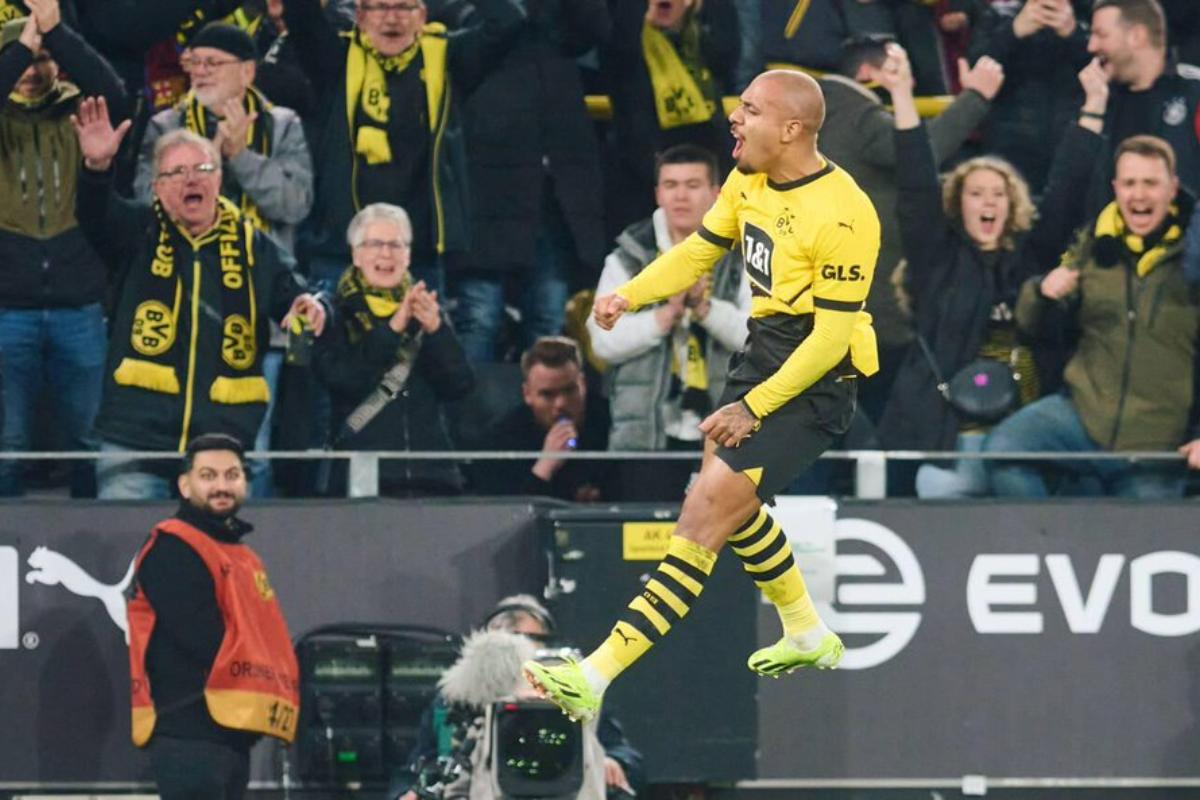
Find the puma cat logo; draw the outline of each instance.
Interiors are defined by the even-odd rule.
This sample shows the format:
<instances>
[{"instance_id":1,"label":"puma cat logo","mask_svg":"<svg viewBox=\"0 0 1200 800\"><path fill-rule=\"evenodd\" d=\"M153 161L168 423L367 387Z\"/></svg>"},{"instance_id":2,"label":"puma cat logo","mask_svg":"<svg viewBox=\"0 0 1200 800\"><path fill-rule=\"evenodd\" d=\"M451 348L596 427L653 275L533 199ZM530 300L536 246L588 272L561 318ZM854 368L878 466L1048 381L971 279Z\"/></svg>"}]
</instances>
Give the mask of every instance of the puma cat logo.
<instances>
[{"instance_id":1,"label":"puma cat logo","mask_svg":"<svg viewBox=\"0 0 1200 800\"><path fill-rule=\"evenodd\" d=\"M112 621L124 634L128 643L128 626L124 593L133 579L134 561L130 562L127 572L119 583L110 585L101 582L89 574L69 558L56 551L39 545L26 560L31 570L25 574L25 581L30 584L39 583L48 586L60 585L69 592L82 597L93 598L101 602Z\"/></svg>"}]
</instances>

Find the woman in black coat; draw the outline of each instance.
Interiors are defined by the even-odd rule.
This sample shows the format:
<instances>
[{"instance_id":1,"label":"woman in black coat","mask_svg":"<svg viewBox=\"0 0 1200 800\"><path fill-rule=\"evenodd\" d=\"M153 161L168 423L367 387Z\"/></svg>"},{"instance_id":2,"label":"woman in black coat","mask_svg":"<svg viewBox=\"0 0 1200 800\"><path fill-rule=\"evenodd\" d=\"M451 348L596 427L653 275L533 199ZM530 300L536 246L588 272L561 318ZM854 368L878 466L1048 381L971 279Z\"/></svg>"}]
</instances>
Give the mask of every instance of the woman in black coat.
<instances>
[{"instance_id":1,"label":"woman in black coat","mask_svg":"<svg viewBox=\"0 0 1200 800\"><path fill-rule=\"evenodd\" d=\"M427 290L423 282L412 283L408 271L412 227L403 208L377 202L362 209L350 223L347 235L354 259L339 282L335 302L335 325L315 343L313 366L317 376L330 390L333 406L334 447L345 450L444 451L453 449L440 405L465 397L473 389L474 374L453 330L441 313L437 293ZM456 494L463 490L463 477L456 463L449 461L384 460L380 468L380 494L407 497ZM379 386L384 377L400 361L412 367L398 394L361 430L351 433L344 422ZM332 493L344 494L346 477L345 461L338 461Z\"/></svg>"},{"instance_id":2,"label":"woman in black coat","mask_svg":"<svg viewBox=\"0 0 1200 800\"><path fill-rule=\"evenodd\" d=\"M1030 402L1057 376L1040 373L1031 350L1018 340L1013 314L1019 289L1024 280L1056 264L1082 217L1082 206L1074 197L1087 180L1101 144L1099 117L1082 116L1060 142L1040 210L1034 209L1026 182L1006 160L986 156L965 161L940 186L927 134L916 113L906 60L902 51L891 53L883 71L895 106L898 199L896 207L907 264L903 280L917 335L925 341L944 380L977 358L991 358L1010 364L1018 377L1022 402ZM929 357L916 342L906 357L880 423L880 439L887 449L978 451L987 428L962 417L941 396ZM922 497L962 497L988 494L989 486L983 461L961 460L948 467L924 463L917 472L917 494ZM1102 114L1107 98L1107 82L1097 79L1095 63L1080 74L1088 96L1084 110Z\"/></svg>"}]
</instances>

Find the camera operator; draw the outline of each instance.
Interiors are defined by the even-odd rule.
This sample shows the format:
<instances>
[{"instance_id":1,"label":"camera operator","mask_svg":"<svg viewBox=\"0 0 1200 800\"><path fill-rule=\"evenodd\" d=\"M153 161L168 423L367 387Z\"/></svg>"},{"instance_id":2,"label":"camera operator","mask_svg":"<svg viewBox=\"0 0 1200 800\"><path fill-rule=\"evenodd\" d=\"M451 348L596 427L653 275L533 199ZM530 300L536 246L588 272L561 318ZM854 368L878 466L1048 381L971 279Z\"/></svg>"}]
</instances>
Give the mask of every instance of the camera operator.
<instances>
[{"instance_id":1,"label":"camera operator","mask_svg":"<svg viewBox=\"0 0 1200 800\"><path fill-rule=\"evenodd\" d=\"M481 629L468 637L460 658L439 681L439 693L423 716L407 768L394 782L388 796L405 800L464 798L502 800L492 789L496 782L478 783L488 772L474 746L484 731L484 711L493 702L504 699L536 700L520 678L522 658L538 657L541 648L555 637L554 617L532 595L520 594L502 599L484 620ZM603 710L595 725L584 725L584 783L576 798L636 797L644 785L641 755L627 740L618 721Z\"/></svg>"}]
</instances>

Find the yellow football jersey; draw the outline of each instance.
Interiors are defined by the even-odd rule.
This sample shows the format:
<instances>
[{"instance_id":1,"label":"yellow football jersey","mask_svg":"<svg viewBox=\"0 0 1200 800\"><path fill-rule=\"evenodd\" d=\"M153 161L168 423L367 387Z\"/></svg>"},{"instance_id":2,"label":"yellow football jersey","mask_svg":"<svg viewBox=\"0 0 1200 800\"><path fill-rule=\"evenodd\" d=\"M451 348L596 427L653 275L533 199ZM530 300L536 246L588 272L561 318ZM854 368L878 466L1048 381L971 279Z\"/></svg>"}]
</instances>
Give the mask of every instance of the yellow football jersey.
<instances>
[{"instance_id":1,"label":"yellow football jersey","mask_svg":"<svg viewBox=\"0 0 1200 800\"><path fill-rule=\"evenodd\" d=\"M667 297L690 286L728 250L740 245L753 297L751 317L816 314L813 333L774 374L743 398L755 415L764 416L803 391L841 360L849 349L854 366L866 376L878 370L874 333L864 306L874 274L880 243L880 222L871 201L847 173L828 161L819 172L787 184L775 184L763 174L730 173L714 206L706 213L700 230L663 255L617 291L634 309Z\"/></svg>"},{"instance_id":2,"label":"yellow football jersey","mask_svg":"<svg viewBox=\"0 0 1200 800\"><path fill-rule=\"evenodd\" d=\"M706 213L698 236L729 250L740 242L753 297L752 316L811 314L815 305L858 311L865 300L873 276L880 243L880 222L868 197L845 171L828 162L822 171L783 186L772 183L764 174L743 174L735 170L728 177L714 206Z\"/></svg>"}]
</instances>

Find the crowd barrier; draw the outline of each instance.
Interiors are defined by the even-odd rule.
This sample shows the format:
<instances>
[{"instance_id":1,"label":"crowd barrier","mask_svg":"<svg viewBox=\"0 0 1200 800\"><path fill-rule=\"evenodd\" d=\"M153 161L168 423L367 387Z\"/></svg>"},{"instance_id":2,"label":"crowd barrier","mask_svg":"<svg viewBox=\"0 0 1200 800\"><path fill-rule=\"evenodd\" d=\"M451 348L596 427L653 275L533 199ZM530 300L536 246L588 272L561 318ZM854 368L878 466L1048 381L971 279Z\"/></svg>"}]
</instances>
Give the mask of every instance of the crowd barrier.
<instances>
[{"instance_id":1,"label":"crowd barrier","mask_svg":"<svg viewBox=\"0 0 1200 800\"><path fill-rule=\"evenodd\" d=\"M948 787L1192 787L1200 793L1200 560L1193 504L1099 500L1032 503L879 501L781 498L775 512L793 539L815 598L849 645L843 670L754 680L742 665L749 648L775 640L779 623L731 558L723 557L693 615L615 685L608 700L645 756L651 781L695 780L766 789ZM581 645L596 642L662 553L677 509L657 506L574 506L531 499L418 502L371 500L254 502L245 514L294 634L339 621L415 623L464 632L503 594L530 590L546 597L564 629ZM54 787L82 791L150 786L146 759L129 744L128 671L123 612L132 556L154 522L172 512L170 504L12 501L0 503L0 671L8 685L0 697L6 744L0 748L0 793ZM297 786L281 751L261 746L255 753L253 786Z\"/></svg>"},{"instance_id":2,"label":"crowd barrier","mask_svg":"<svg viewBox=\"0 0 1200 800\"><path fill-rule=\"evenodd\" d=\"M379 496L380 461L384 459L420 461L452 461L459 462L528 460L548 456L558 459L608 461L699 461L699 453L671 451L619 451L549 452L527 451L335 451L314 449L302 451L254 451L246 453L248 458L286 461L343 460L348 462L347 498L366 498ZM854 488L852 495L859 499L883 499L888 497L888 462L911 462L967 460L1055 462L1078 461L1109 461L1182 463L1185 459L1175 451L1137 451L1082 453L1015 452L994 453L942 451L830 450L821 455L821 460L854 462ZM103 456L95 451L58 451L24 452L0 451L0 460L36 461L55 460L95 460ZM122 457L173 460L180 458L179 452L151 451L122 452Z\"/></svg>"}]
</instances>

